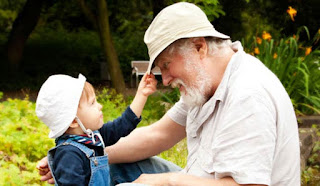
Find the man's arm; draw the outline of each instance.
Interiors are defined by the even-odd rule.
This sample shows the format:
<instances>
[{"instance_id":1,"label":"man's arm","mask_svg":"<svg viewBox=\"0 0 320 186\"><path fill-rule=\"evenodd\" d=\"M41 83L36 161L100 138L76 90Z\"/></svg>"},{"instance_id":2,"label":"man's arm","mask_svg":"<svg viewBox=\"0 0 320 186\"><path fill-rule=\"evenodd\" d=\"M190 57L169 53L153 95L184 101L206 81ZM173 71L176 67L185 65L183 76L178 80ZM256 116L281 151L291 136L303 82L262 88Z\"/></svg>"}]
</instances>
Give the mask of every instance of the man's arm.
<instances>
[{"instance_id":1,"label":"man's arm","mask_svg":"<svg viewBox=\"0 0 320 186\"><path fill-rule=\"evenodd\" d=\"M114 145L106 147L105 150L108 155L110 164L119 163L126 163L133 162L144 159L159 154L159 153L172 147L186 136L185 127L178 124L171 119L169 117L166 113L160 120L153 124L148 126L136 129L130 134L126 137L122 138Z\"/></svg>"},{"instance_id":2,"label":"man's arm","mask_svg":"<svg viewBox=\"0 0 320 186\"><path fill-rule=\"evenodd\" d=\"M163 186L161 185L171 186L169 185L176 186L191 186L198 185L207 186L205 185L212 186L262 186L264 185L251 184L247 184L243 185L236 183L232 177L227 177L220 179L207 178L199 177L191 175L179 173L164 173L162 174L142 174L138 179L133 182L136 183L140 183L150 185L156 185Z\"/></svg>"}]
</instances>

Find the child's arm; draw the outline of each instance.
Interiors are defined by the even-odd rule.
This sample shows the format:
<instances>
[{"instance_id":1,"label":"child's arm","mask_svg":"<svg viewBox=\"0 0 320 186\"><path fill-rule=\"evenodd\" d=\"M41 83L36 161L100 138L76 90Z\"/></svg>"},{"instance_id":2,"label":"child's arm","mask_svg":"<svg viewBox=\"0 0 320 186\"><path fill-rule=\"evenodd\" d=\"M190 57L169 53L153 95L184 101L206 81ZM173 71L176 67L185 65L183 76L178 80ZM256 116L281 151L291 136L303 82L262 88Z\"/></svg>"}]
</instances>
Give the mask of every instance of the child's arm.
<instances>
[{"instance_id":1,"label":"child's arm","mask_svg":"<svg viewBox=\"0 0 320 186\"><path fill-rule=\"evenodd\" d=\"M156 80L154 75L152 74L148 75L147 72L142 78L140 82L135 96L130 106L131 110L135 113L138 118L140 118L141 114L147 100L148 96L155 92L156 90L157 80Z\"/></svg>"},{"instance_id":2,"label":"child's arm","mask_svg":"<svg viewBox=\"0 0 320 186\"><path fill-rule=\"evenodd\" d=\"M115 143L122 137L127 136L130 132L136 128L141 119L141 113L149 95L156 91L156 86L157 82L154 76L150 74L148 78L146 74L142 79L140 83L135 97L131 104L125 111L121 116L116 119L105 124L99 131L103 138L105 145L107 146L111 145Z\"/></svg>"}]
</instances>

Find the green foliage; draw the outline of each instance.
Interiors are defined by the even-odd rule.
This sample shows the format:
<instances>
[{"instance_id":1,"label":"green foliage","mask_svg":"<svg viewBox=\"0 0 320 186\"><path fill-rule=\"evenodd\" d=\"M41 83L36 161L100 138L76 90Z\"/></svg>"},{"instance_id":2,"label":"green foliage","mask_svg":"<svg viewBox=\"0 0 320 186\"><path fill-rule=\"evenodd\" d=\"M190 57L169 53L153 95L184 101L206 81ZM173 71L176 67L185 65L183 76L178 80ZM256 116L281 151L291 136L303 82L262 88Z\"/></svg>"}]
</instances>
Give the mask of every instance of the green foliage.
<instances>
[{"instance_id":1,"label":"green foliage","mask_svg":"<svg viewBox=\"0 0 320 186\"><path fill-rule=\"evenodd\" d=\"M28 0L0 0L0 9L13 10L17 11L19 12L22 8L26 2Z\"/></svg>"},{"instance_id":2,"label":"green foliage","mask_svg":"<svg viewBox=\"0 0 320 186\"><path fill-rule=\"evenodd\" d=\"M17 16L17 12L15 11L8 10L4 10L0 9L0 31L7 32L11 29L13 22Z\"/></svg>"},{"instance_id":3,"label":"green foliage","mask_svg":"<svg viewBox=\"0 0 320 186\"><path fill-rule=\"evenodd\" d=\"M225 16L226 15L222 8L222 7L219 2L219 0L187 0L187 2L193 3L197 5L204 11L207 16L210 22L221 16Z\"/></svg>"},{"instance_id":4,"label":"green foliage","mask_svg":"<svg viewBox=\"0 0 320 186\"><path fill-rule=\"evenodd\" d=\"M316 141L311 153L307 162L307 166L306 166L305 170L300 170L302 171L301 176L301 184L302 186L315 185L319 185L320 183L320 163L319 165L320 159L320 142L318 141ZM312 128L316 129L316 133L318 138L320 137L320 133L319 126L317 125L313 125Z\"/></svg>"},{"instance_id":5,"label":"green foliage","mask_svg":"<svg viewBox=\"0 0 320 186\"><path fill-rule=\"evenodd\" d=\"M273 33L274 38L275 36L279 37L280 35L280 30L272 25L268 20L268 18L263 16L258 13L254 12L254 10L251 10L251 12L250 9L242 12L241 13L241 26L242 28L245 33L238 32L233 34L233 38L239 38L244 37L246 41L247 40L250 39L258 33L262 33L263 31L267 31ZM254 25L256 26L251 26Z\"/></svg>"},{"instance_id":6,"label":"green foliage","mask_svg":"<svg viewBox=\"0 0 320 186\"><path fill-rule=\"evenodd\" d=\"M182 2L187 2L195 4L201 8L205 13L210 21L212 21L220 17L220 16L224 16L226 15L224 11L223 12L223 7L220 5L219 0L182 0ZM170 0L169 3L170 4L176 3L177 2L181 2L181 0Z\"/></svg>"},{"instance_id":7,"label":"green foliage","mask_svg":"<svg viewBox=\"0 0 320 186\"><path fill-rule=\"evenodd\" d=\"M24 56L20 67L25 70L19 74L19 80L9 78L7 79L1 79L0 82L5 82L0 86L4 90L18 90L22 88L27 87L32 90L38 90L47 77L52 74L67 74L72 76L76 76L80 73L84 74L90 82L94 83L100 80L100 65L103 60L101 58L101 51L99 37L97 33L93 31L83 30L79 30L76 32L70 32L61 27L55 30L45 27L40 27L33 32L27 42L24 51ZM1 47L2 42L0 45L0 52L4 52L4 46ZM1 62L7 60L2 58L1 57L5 57L0 55Z\"/></svg>"},{"instance_id":8,"label":"green foliage","mask_svg":"<svg viewBox=\"0 0 320 186\"><path fill-rule=\"evenodd\" d=\"M13 23L17 16L19 12L22 8L26 1L27 0L0 0L0 32L5 32L5 33L9 32L12 27Z\"/></svg>"},{"instance_id":9,"label":"green foliage","mask_svg":"<svg viewBox=\"0 0 320 186\"><path fill-rule=\"evenodd\" d=\"M172 162L179 166L183 168L186 166L187 162L188 151L187 150L187 143L185 138L184 140L183 140L170 149L161 153L159 156L160 157Z\"/></svg>"},{"instance_id":10,"label":"green foliage","mask_svg":"<svg viewBox=\"0 0 320 186\"><path fill-rule=\"evenodd\" d=\"M170 91L166 91L165 93L159 92L161 94L162 98L163 101L166 102L170 103L172 105L178 101L179 101L180 97L180 92L178 88L174 88L174 89Z\"/></svg>"},{"instance_id":11,"label":"green foliage","mask_svg":"<svg viewBox=\"0 0 320 186\"><path fill-rule=\"evenodd\" d=\"M114 89L102 89L102 90L97 92L97 101L103 106L102 111L104 116L104 120L107 121L113 120L120 116L123 111L125 110L128 105L123 96L124 95L119 94L118 95Z\"/></svg>"},{"instance_id":12,"label":"green foliage","mask_svg":"<svg viewBox=\"0 0 320 186\"><path fill-rule=\"evenodd\" d=\"M142 113L142 120L139 126L145 126L150 124L160 119L165 113L179 98L179 93L176 89L175 91L168 91L163 93L159 92L154 94L149 97ZM125 99L122 94L117 94L114 89L108 89L104 88L101 90L97 91L97 101L103 106L102 111L103 112L105 121L109 121L115 119L120 116L123 111L129 106L133 99L132 95Z\"/></svg>"},{"instance_id":13,"label":"green foliage","mask_svg":"<svg viewBox=\"0 0 320 186\"><path fill-rule=\"evenodd\" d=\"M0 103L1 112L0 113L0 156L0 175L1 173L0 184L13 185L24 185L28 184L33 185L37 185L41 184L38 173L35 167L38 160L46 155L48 149L54 146L53 140L48 138L48 128L43 123L39 121L34 111L35 109L35 104L29 101L27 96L24 100L14 99L9 99Z\"/></svg>"},{"instance_id":14,"label":"green foliage","mask_svg":"<svg viewBox=\"0 0 320 186\"><path fill-rule=\"evenodd\" d=\"M111 15L109 17L109 21L111 26L112 36L119 59L122 72L126 81L130 81L131 67L131 61L136 60L149 60L147 48L143 41L144 33L147 29L152 20L153 16L151 4L146 1L132 0L134 1L115 1L108 4L109 11Z\"/></svg>"},{"instance_id":15,"label":"green foliage","mask_svg":"<svg viewBox=\"0 0 320 186\"><path fill-rule=\"evenodd\" d=\"M166 110L167 103L162 100L162 96L156 95L150 95L142 113L142 120L139 126L145 126L153 123L157 121L165 114Z\"/></svg>"},{"instance_id":16,"label":"green foliage","mask_svg":"<svg viewBox=\"0 0 320 186\"><path fill-rule=\"evenodd\" d=\"M305 45L305 43L299 41L299 31L296 36L280 39L279 41L272 39L262 39L255 36L252 41L247 44L243 41L245 48L245 50L258 58L272 71L276 74L286 89L290 97L291 98L297 114L311 114L320 113L320 66L319 62L320 58L320 52L317 48L308 54L308 50L311 49L310 45Z\"/></svg>"}]
</instances>

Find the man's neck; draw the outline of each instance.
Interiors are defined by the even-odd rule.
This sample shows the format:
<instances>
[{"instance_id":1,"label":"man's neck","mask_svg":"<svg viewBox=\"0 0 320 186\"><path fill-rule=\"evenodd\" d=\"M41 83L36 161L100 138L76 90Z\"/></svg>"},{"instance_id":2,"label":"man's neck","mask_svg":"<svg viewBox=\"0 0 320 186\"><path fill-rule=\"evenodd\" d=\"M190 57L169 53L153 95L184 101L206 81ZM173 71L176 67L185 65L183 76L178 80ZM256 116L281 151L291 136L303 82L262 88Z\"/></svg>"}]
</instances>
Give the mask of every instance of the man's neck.
<instances>
[{"instance_id":1,"label":"man's neck","mask_svg":"<svg viewBox=\"0 0 320 186\"><path fill-rule=\"evenodd\" d=\"M215 92L222 80L224 75L224 73L232 57L235 53L230 47L226 47L224 48L219 50L219 53L213 56L212 57L211 61L212 61L209 68L211 72L210 73L212 76L212 84L213 84L211 92L212 92L211 98L212 94L213 96Z\"/></svg>"}]
</instances>

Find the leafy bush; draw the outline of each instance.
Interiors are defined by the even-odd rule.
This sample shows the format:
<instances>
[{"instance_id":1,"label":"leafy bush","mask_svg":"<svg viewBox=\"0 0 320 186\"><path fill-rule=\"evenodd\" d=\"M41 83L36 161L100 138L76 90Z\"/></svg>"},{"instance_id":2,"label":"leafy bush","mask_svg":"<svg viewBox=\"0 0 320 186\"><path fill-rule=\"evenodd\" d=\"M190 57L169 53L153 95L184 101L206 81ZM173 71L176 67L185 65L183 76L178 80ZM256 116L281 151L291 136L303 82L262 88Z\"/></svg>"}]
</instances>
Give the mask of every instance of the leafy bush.
<instances>
[{"instance_id":1,"label":"leafy bush","mask_svg":"<svg viewBox=\"0 0 320 186\"><path fill-rule=\"evenodd\" d=\"M307 162L307 166L306 166L305 170L300 170L302 171L301 178L301 184L302 186L315 185L319 185L320 183L320 142L318 141L316 141L311 153ZM316 131L317 138L319 138L320 136L320 129L318 125L313 125L312 128L314 128Z\"/></svg>"},{"instance_id":2,"label":"leafy bush","mask_svg":"<svg viewBox=\"0 0 320 186\"><path fill-rule=\"evenodd\" d=\"M124 95L119 94L118 95L114 89L102 89L102 90L97 92L97 101L103 106L102 111L104 116L104 120L107 121L115 119L121 115L121 113L125 110L128 105L126 101L123 96Z\"/></svg>"},{"instance_id":3,"label":"leafy bush","mask_svg":"<svg viewBox=\"0 0 320 186\"><path fill-rule=\"evenodd\" d=\"M97 92L97 101L101 104L103 105L102 112L103 110L105 120L107 121L112 120L120 116L123 111L129 106L133 99L132 95L131 97L125 98L121 94L117 94L115 90L113 89L107 89L105 88ZM146 104L142 113L142 120L139 126L145 126L150 124L160 119L164 114L166 110L166 104L163 100L163 96L161 96L165 94L161 94L159 95L156 94L149 96L148 100Z\"/></svg>"},{"instance_id":4,"label":"leafy bush","mask_svg":"<svg viewBox=\"0 0 320 186\"><path fill-rule=\"evenodd\" d=\"M312 50L311 45L299 42L299 35L300 31L294 36L277 40L271 39L271 35L268 33L263 33L262 37L254 37L252 41L247 44L244 44L245 50L258 58L272 71L276 74L286 89L293 103L297 114L311 114L320 113L320 63L319 65L320 57L320 50L316 49ZM315 34L313 41L319 38L319 34ZM303 27L307 33L309 31L304 27Z\"/></svg>"},{"instance_id":5,"label":"leafy bush","mask_svg":"<svg viewBox=\"0 0 320 186\"><path fill-rule=\"evenodd\" d=\"M25 100L13 99L9 99L3 102L0 102L0 110L1 108L0 117L0 160L0 184L15 185L22 185L29 184L37 185L42 184L39 179L38 172L35 167L38 160L46 155L48 149L54 146L53 140L48 138L48 128L39 121L35 113L35 104L29 101L27 96Z\"/></svg>"}]
</instances>

